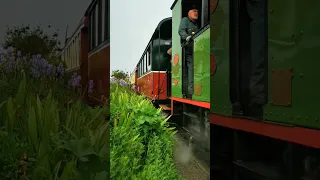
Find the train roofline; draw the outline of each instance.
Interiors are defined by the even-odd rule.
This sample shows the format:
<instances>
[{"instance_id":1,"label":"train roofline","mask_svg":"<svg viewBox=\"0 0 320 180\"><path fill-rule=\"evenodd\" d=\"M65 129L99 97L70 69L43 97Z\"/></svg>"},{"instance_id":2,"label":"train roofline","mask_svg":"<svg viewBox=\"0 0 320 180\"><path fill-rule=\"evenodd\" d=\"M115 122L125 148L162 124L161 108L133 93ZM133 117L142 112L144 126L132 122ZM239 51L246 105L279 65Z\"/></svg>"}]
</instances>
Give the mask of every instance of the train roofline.
<instances>
[{"instance_id":1,"label":"train roofline","mask_svg":"<svg viewBox=\"0 0 320 180\"><path fill-rule=\"evenodd\" d=\"M166 22L170 20L172 21L172 17L168 17L163 19L158 23L156 30L158 30L162 27L160 26L165 22ZM153 35L155 33L154 31Z\"/></svg>"},{"instance_id":2,"label":"train roofline","mask_svg":"<svg viewBox=\"0 0 320 180\"><path fill-rule=\"evenodd\" d=\"M85 12L84 16L88 16L90 10L91 11L93 7L93 6L96 2L98 0L92 0L89 5Z\"/></svg>"},{"instance_id":3,"label":"train roofline","mask_svg":"<svg viewBox=\"0 0 320 180\"><path fill-rule=\"evenodd\" d=\"M179 0L175 0L171 6L170 9L172 10L174 6L175 6L178 1Z\"/></svg>"},{"instance_id":4,"label":"train roofline","mask_svg":"<svg viewBox=\"0 0 320 180\"><path fill-rule=\"evenodd\" d=\"M149 41L148 42L146 47L149 45L152 40L153 38L154 40L155 33L160 30L161 27L163 23L171 20L172 22L172 17L168 17L163 19L158 23L158 24ZM136 63L136 68L137 68L140 61L143 55L147 50L147 48L145 48L145 49L142 54L142 55L139 60L137 64Z\"/></svg>"}]
</instances>

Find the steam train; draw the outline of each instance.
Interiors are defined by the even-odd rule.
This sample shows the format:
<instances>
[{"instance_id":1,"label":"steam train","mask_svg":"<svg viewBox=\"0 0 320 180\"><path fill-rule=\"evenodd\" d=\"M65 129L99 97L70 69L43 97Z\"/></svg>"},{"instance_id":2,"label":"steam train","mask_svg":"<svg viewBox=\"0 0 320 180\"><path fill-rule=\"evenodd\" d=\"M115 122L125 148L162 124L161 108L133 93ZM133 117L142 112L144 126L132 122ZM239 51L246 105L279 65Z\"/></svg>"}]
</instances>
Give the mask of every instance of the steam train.
<instances>
[{"instance_id":1,"label":"steam train","mask_svg":"<svg viewBox=\"0 0 320 180\"><path fill-rule=\"evenodd\" d=\"M259 9L250 10L248 6L249 1L243 0L211 0L211 7L211 32L211 80L210 84L211 100L210 116L211 128L211 179L240 179L308 180L320 180L320 172L320 116L316 105L320 100L319 91L320 87L317 83L317 62L312 60L319 56L320 44L318 40L320 28L317 17L320 4L317 0L305 2L294 0L286 0L282 1L270 0L266 1L260 0L253 1L255 7L260 7L260 15L253 17L253 11L259 11ZM248 83L251 71L250 62L255 60L249 54L258 53L256 47L262 47L261 43L267 44L259 54L263 59L264 68L265 72L263 76L265 86L263 90L267 99L260 114L260 119L253 118L245 113L245 109L239 111L238 103L243 107L247 106L250 99L248 95ZM254 41L254 36L258 36L260 33L263 37L261 41ZM254 29L253 25L260 26L262 30Z\"/></svg>"},{"instance_id":2,"label":"steam train","mask_svg":"<svg viewBox=\"0 0 320 180\"><path fill-rule=\"evenodd\" d=\"M81 82L83 95L83 99L90 104L94 105L106 103L109 101L110 87L110 0L92 0L78 26L71 36L66 39L65 46L61 53L61 60L67 65L66 73L70 74L77 73L81 76ZM90 93L88 93L88 84L89 80L93 80L94 90Z\"/></svg>"},{"instance_id":3,"label":"steam train","mask_svg":"<svg viewBox=\"0 0 320 180\"><path fill-rule=\"evenodd\" d=\"M196 1L188 0L176 0L171 7L172 13L172 18L166 18L160 21L153 34L139 61L136 66L135 72L131 77L134 81L136 93L145 95L148 98L153 101L156 106L160 107L165 111L171 114L173 120L183 131L188 132L190 140L199 145L204 159L209 166L210 144L210 119L209 121L210 109L210 21L209 0ZM179 26L182 17L186 17L189 10L192 5L196 5L200 13L198 21L200 29L192 37L191 43L193 47L194 71L194 93L191 99L186 97L187 91L187 76L186 65L184 59L184 54L185 44L181 44L181 39L178 33Z\"/></svg>"}]
</instances>

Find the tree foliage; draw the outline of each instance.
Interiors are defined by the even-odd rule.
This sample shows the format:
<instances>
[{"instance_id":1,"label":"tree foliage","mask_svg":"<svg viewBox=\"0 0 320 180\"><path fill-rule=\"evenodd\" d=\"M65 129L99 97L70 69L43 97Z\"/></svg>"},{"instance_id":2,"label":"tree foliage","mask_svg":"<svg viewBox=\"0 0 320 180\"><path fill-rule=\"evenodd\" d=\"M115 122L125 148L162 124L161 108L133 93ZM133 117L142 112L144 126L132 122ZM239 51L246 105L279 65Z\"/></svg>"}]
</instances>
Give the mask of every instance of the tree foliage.
<instances>
[{"instance_id":1,"label":"tree foliage","mask_svg":"<svg viewBox=\"0 0 320 180\"><path fill-rule=\"evenodd\" d=\"M122 70L113 70L112 73L111 77L116 79L117 80L124 79L122 80L127 80L129 79L129 75L128 72L126 72Z\"/></svg>"},{"instance_id":2,"label":"tree foliage","mask_svg":"<svg viewBox=\"0 0 320 180\"><path fill-rule=\"evenodd\" d=\"M60 52L60 43L58 39L58 30L56 31L52 34L50 34L44 31L39 25L34 28L31 28L30 25L25 25L23 24L18 26L8 27L7 28L5 35L4 44L3 42L2 46L4 49L8 49L10 47L14 47L14 48L27 54L40 54L44 56L47 56L56 55L56 53ZM49 30L52 26L48 26Z\"/></svg>"}]
</instances>

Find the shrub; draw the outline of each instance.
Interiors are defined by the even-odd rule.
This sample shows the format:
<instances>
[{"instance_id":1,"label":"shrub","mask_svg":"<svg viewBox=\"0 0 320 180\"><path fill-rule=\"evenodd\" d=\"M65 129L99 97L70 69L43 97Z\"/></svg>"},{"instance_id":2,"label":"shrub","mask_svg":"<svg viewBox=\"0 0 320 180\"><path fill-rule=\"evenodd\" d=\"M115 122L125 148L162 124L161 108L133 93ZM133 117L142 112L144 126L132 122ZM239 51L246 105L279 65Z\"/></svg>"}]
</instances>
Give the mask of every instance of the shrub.
<instances>
[{"instance_id":1,"label":"shrub","mask_svg":"<svg viewBox=\"0 0 320 180\"><path fill-rule=\"evenodd\" d=\"M149 100L145 99L145 97L136 95L131 89L129 84L118 84L116 83L111 85L111 102L110 106L111 116L111 127L110 139L111 143L110 152L110 157L111 179L115 179L119 180L126 179L134 179L138 180L142 179L151 180L158 180L160 176L164 180L180 179L173 161L173 142L174 128L170 128L167 123L168 118L164 117L160 114L161 110L155 108Z\"/></svg>"},{"instance_id":2,"label":"shrub","mask_svg":"<svg viewBox=\"0 0 320 180\"><path fill-rule=\"evenodd\" d=\"M109 121L106 120L109 107L105 106L97 108L93 108L81 103L81 94L74 93L74 89L66 85L67 80L63 78L63 66L51 64L40 56L23 57L20 52L16 54L11 53L2 55L0 69L0 178L6 180L13 180L22 178L26 179L45 180L53 180L57 179L66 180L73 179L78 180L97 179L106 179L109 175L109 133Z\"/></svg>"}]
</instances>

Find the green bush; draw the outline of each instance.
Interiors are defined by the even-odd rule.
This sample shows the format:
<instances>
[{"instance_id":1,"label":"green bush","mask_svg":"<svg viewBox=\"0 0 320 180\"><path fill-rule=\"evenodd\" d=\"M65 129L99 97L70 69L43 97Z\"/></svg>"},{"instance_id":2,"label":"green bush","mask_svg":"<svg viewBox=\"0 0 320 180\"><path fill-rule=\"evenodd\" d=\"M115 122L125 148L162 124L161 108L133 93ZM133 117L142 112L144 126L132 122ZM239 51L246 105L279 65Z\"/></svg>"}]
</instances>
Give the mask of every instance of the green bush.
<instances>
[{"instance_id":1,"label":"green bush","mask_svg":"<svg viewBox=\"0 0 320 180\"><path fill-rule=\"evenodd\" d=\"M114 83L111 87L111 100L110 109L111 113L110 142L110 167L111 179L122 180L126 179L139 180L162 180L172 180L181 179L177 172L173 158L173 136L175 132L174 129L169 127L167 121L169 119L164 117L160 114L161 110L155 108L149 100L145 99L145 97L136 95L126 84L120 85Z\"/></svg>"},{"instance_id":2,"label":"green bush","mask_svg":"<svg viewBox=\"0 0 320 180\"><path fill-rule=\"evenodd\" d=\"M7 180L27 179L38 180L103 180L109 177L109 121L107 120L109 107L105 106L94 108L87 106L81 102L81 94L76 94L73 89L67 87L62 77L46 76L34 77L27 67L17 67L20 62L15 60L5 61L1 58L0 75L0 180ZM8 67L11 62L16 62L16 67L9 69Z\"/></svg>"}]
</instances>

